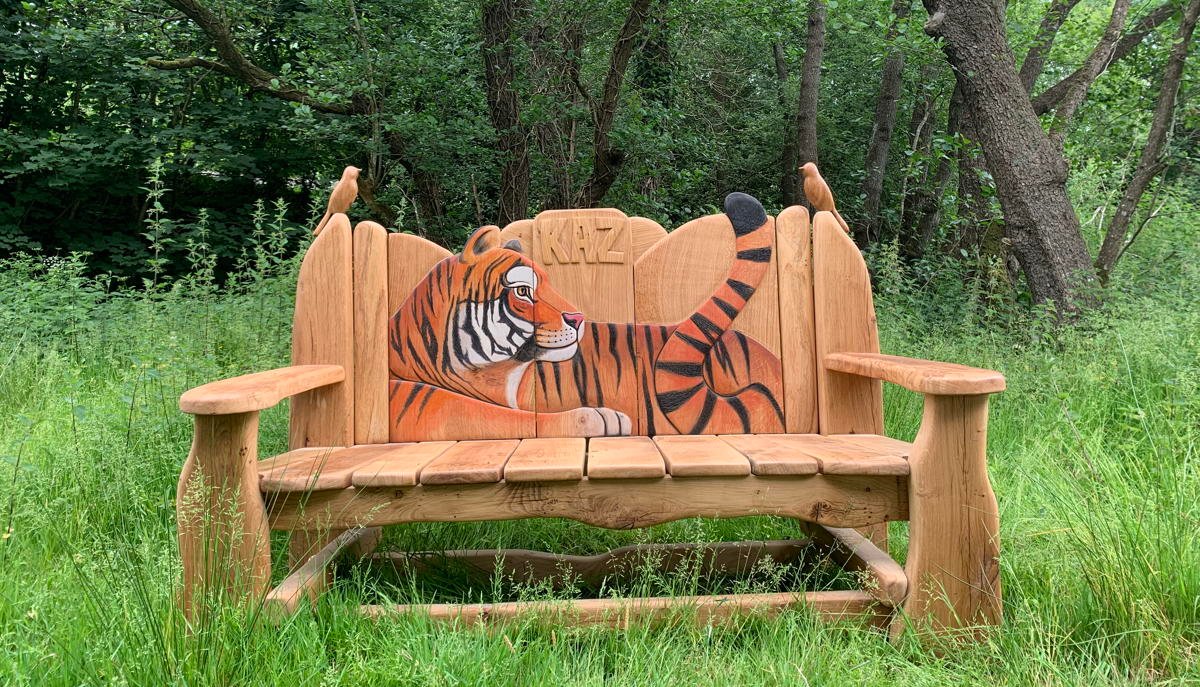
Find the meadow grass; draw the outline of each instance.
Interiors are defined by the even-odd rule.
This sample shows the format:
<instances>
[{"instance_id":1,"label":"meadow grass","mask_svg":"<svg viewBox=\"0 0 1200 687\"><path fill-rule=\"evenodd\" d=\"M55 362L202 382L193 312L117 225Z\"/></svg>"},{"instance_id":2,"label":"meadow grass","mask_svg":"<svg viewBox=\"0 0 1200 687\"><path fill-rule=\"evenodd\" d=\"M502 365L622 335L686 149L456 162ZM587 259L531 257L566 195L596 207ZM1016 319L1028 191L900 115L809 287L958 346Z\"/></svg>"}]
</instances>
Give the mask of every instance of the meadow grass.
<instances>
[{"instance_id":1,"label":"meadow grass","mask_svg":"<svg viewBox=\"0 0 1200 687\"><path fill-rule=\"evenodd\" d=\"M991 405L989 460L1001 510L1005 625L982 643L936 649L906 639L890 644L878 632L851 624L824 625L802 610L768 621L750 618L730 627L696 627L684 617L664 626L616 631L554 627L527 620L495 630L457 629L413 617L366 621L353 610L363 600L488 600L569 595L572 591L493 582L471 587L452 574L418 583L385 579L361 567L344 570L343 581L317 605L275 628L252 613L227 607L188 633L172 601L181 574L174 527L176 479L191 439L191 423L175 406L180 392L206 380L286 364L295 262L268 256L244 268L236 283L218 286L202 261L187 278L133 292L85 276L79 260L9 259L0 268L0 582L0 682L13 685L156 684L221 685L829 684L990 685L1200 684L1200 316L1200 246L1187 226L1131 255L1102 312L1063 330L987 295L988 265L972 271L938 267L906 286L886 254L874 258L884 350L1000 369L1010 385ZM389 529L383 548L424 549L518 547L583 554L633 542L708 541L794 537L798 526L781 519L749 518L726 521L687 520L636 532L611 532L556 520L462 525L421 524ZM689 593L713 587L694 571L662 576L650 567L618 592ZM920 418L920 397L889 387L885 401L889 434L911 440ZM264 413L261 454L280 452L286 444L286 407ZM780 571L762 570L741 588L763 589L796 583ZM893 524L893 554L904 556L905 526ZM284 573L284 539L275 537L276 579ZM835 587L845 581L818 573L804 583Z\"/></svg>"}]
</instances>

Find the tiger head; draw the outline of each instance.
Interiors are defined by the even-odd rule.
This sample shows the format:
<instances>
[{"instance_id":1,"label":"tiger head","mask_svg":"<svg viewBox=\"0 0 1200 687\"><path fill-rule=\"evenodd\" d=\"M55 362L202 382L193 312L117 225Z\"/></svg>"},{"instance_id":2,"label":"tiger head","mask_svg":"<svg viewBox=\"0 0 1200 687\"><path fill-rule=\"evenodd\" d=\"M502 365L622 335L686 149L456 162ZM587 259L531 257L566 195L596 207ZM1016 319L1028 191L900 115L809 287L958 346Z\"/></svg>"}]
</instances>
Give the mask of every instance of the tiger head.
<instances>
[{"instance_id":1,"label":"tiger head","mask_svg":"<svg viewBox=\"0 0 1200 687\"><path fill-rule=\"evenodd\" d=\"M523 252L519 241L511 240L501 244L499 228L485 225L469 238L462 253L454 259L457 264L446 285L451 291L452 314L448 326L455 359L465 368L477 369L507 360L520 362L541 361L558 362L568 360L576 354L580 332L584 321L583 315L551 286L546 272Z\"/></svg>"}]
</instances>

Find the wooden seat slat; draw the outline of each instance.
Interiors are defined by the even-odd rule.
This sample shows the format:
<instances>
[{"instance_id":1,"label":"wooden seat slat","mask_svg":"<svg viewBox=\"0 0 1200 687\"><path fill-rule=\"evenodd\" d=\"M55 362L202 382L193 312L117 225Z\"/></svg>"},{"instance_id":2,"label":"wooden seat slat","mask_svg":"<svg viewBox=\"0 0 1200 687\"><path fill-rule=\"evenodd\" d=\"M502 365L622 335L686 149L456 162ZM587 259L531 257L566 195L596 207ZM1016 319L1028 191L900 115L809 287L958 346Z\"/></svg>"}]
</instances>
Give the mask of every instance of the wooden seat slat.
<instances>
[{"instance_id":1,"label":"wooden seat slat","mask_svg":"<svg viewBox=\"0 0 1200 687\"><path fill-rule=\"evenodd\" d=\"M720 438L747 457L754 475L762 476L800 476L820 473L820 463L810 455L790 449L785 442L778 441L781 435L725 435Z\"/></svg>"},{"instance_id":2,"label":"wooden seat slat","mask_svg":"<svg viewBox=\"0 0 1200 687\"><path fill-rule=\"evenodd\" d=\"M880 475L899 476L908 475L910 471L907 458L911 446L905 442L877 435L843 435L827 436L811 434L799 435L727 435L722 438L732 446L747 455L756 475L795 475L820 473L831 475Z\"/></svg>"},{"instance_id":3,"label":"wooden seat slat","mask_svg":"<svg viewBox=\"0 0 1200 687\"><path fill-rule=\"evenodd\" d=\"M373 461L363 464L354 471L351 481L355 487L388 487L411 486L418 484L422 469L432 461L458 442L452 441L431 441L399 446L381 454Z\"/></svg>"},{"instance_id":4,"label":"wooden seat slat","mask_svg":"<svg viewBox=\"0 0 1200 687\"><path fill-rule=\"evenodd\" d=\"M461 441L450 447L421 470L420 475L420 483L424 485L437 485L487 483L493 483L501 481L505 464L519 444L518 439L498 440Z\"/></svg>"},{"instance_id":5,"label":"wooden seat slat","mask_svg":"<svg viewBox=\"0 0 1200 687\"><path fill-rule=\"evenodd\" d=\"M590 439L588 443L587 466L587 475L589 479L621 479L660 478L666 475L665 462L653 440L643 436L630 436L628 437L610 437Z\"/></svg>"},{"instance_id":6,"label":"wooden seat slat","mask_svg":"<svg viewBox=\"0 0 1200 687\"><path fill-rule=\"evenodd\" d=\"M654 437L654 441L665 460L668 472L674 477L733 476L742 476L751 474L751 467L748 458L715 435L666 435Z\"/></svg>"},{"instance_id":7,"label":"wooden seat slat","mask_svg":"<svg viewBox=\"0 0 1200 687\"><path fill-rule=\"evenodd\" d=\"M397 448L403 444L378 444L341 448L305 448L292 451L264 462L271 465L259 465L261 491L269 493L314 491L345 488L350 486L353 473L364 463L372 461L380 455Z\"/></svg>"},{"instance_id":8,"label":"wooden seat slat","mask_svg":"<svg viewBox=\"0 0 1200 687\"><path fill-rule=\"evenodd\" d=\"M511 482L563 481L581 480L584 476L586 455L586 440L582 438L531 438L522 440L510 457L504 469L504 480Z\"/></svg>"},{"instance_id":9,"label":"wooden seat slat","mask_svg":"<svg viewBox=\"0 0 1200 687\"><path fill-rule=\"evenodd\" d=\"M836 435L823 437L820 459L823 474L834 475L886 475L902 476L910 474L910 467L907 458L911 445L884 436L864 434L862 435Z\"/></svg>"},{"instance_id":10,"label":"wooden seat slat","mask_svg":"<svg viewBox=\"0 0 1200 687\"><path fill-rule=\"evenodd\" d=\"M908 459L913 444L886 436L870 434L847 434L845 435L830 435L829 438L842 442L858 446L869 451L874 455L895 455Z\"/></svg>"},{"instance_id":11,"label":"wooden seat slat","mask_svg":"<svg viewBox=\"0 0 1200 687\"><path fill-rule=\"evenodd\" d=\"M468 483L562 481L582 480L585 474L593 479L642 479L647 478L757 475L761 476L844 475L909 475L907 459L911 444L880 435L763 435L663 435L655 437L547 438L455 442L443 441L365 445L346 448L314 447L298 449L259 462L260 488L269 493L325 490L355 487L389 487Z\"/></svg>"}]
</instances>

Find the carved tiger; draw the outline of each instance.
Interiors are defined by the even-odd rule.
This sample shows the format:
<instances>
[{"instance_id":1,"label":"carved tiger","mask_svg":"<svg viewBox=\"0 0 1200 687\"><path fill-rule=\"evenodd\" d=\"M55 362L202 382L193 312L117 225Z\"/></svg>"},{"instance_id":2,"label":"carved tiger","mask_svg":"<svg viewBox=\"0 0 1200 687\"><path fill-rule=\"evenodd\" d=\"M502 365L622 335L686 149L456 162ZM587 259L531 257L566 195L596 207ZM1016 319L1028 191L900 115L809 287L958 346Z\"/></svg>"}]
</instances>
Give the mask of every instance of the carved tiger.
<instances>
[{"instance_id":1,"label":"carved tiger","mask_svg":"<svg viewBox=\"0 0 1200 687\"><path fill-rule=\"evenodd\" d=\"M518 240L501 244L498 227L482 227L470 237L462 253L439 262L398 308L389 326L391 440L568 436L742 433L783 432L779 359L760 344L729 327L763 280L773 251L774 234L760 203L749 195L734 193L726 198L724 208L735 236L736 255L725 281L690 317L675 325L589 322L551 286L544 270L524 254Z\"/></svg>"}]
</instances>

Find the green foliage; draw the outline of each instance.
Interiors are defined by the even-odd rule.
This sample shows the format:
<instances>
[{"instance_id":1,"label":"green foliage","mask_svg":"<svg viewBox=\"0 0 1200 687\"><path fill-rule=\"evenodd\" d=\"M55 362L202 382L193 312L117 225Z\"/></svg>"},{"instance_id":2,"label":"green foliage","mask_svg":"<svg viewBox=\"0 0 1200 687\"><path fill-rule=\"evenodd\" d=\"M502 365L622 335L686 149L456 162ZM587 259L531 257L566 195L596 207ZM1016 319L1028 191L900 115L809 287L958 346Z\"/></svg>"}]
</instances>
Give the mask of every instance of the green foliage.
<instances>
[{"instance_id":1,"label":"green foliage","mask_svg":"<svg viewBox=\"0 0 1200 687\"><path fill-rule=\"evenodd\" d=\"M479 8L462 1L217 3L247 57L320 103L345 103L357 94L377 104L378 115L337 116L273 98L218 72L152 69L147 58L214 57L209 39L163 3L42 1L7 4L0 24L0 252L86 253L90 271L138 278L149 264L149 283L189 271L187 237L205 209L205 242L216 256L214 275L239 270L258 198L284 199L289 222L307 224L343 165L364 166L378 179L375 201L396 214L396 228L418 231L453 248L472 227L494 220L502 165L484 96ZM644 38L634 53L611 136L626 161L604 202L673 226L711 210L733 189L753 193L770 207L778 205L782 145L795 98L804 46L804 3L774 0L751 7L727 0L653 4ZM889 4L862 0L830 1L819 122L822 168L849 220L858 219L866 142L870 136L880 68L888 49L902 49L906 58L904 85L885 190L884 237L894 236L906 194L930 186L938 159L970 143L945 136L945 111L953 81L942 56L921 29L926 16L917 8L888 41ZM601 0L580 8L560 0L541 0L520 16L514 46L522 122L531 131L531 215L552 201L561 177L578 189L591 170L592 115L586 103L601 93L613 41L629 3ZM1068 142L1073 167L1111 165L1114 178L1127 175L1146 124L1165 49L1164 37L1155 35L1135 58L1116 64L1096 83ZM1043 81L1056 80L1080 63L1106 21L1108 4L1088 0L1075 9L1058 40ZM1046 3L1026 0L1008 4L1011 39L1019 56L1035 32ZM928 92L936 99L934 152L915 147L908 121L916 102ZM953 192L944 195L940 233L951 245L962 231ZM1194 170L1195 137L1181 136L1172 151L1172 169ZM435 183L438 215L431 216L417 174ZM1195 131L1196 105L1184 97L1179 125ZM554 43L572 31L583 37L577 55ZM777 42L791 77L780 82L772 59ZM562 68L568 58L578 58L579 78L573 81ZM375 214L361 203L352 210L359 218ZM174 227L156 223L163 212L176 219ZM302 237L289 233L288 250L295 250ZM145 189L151 166L158 186ZM1186 77L1183 91L1194 90L1195 76ZM535 37L553 48L533 50Z\"/></svg>"}]
</instances>

